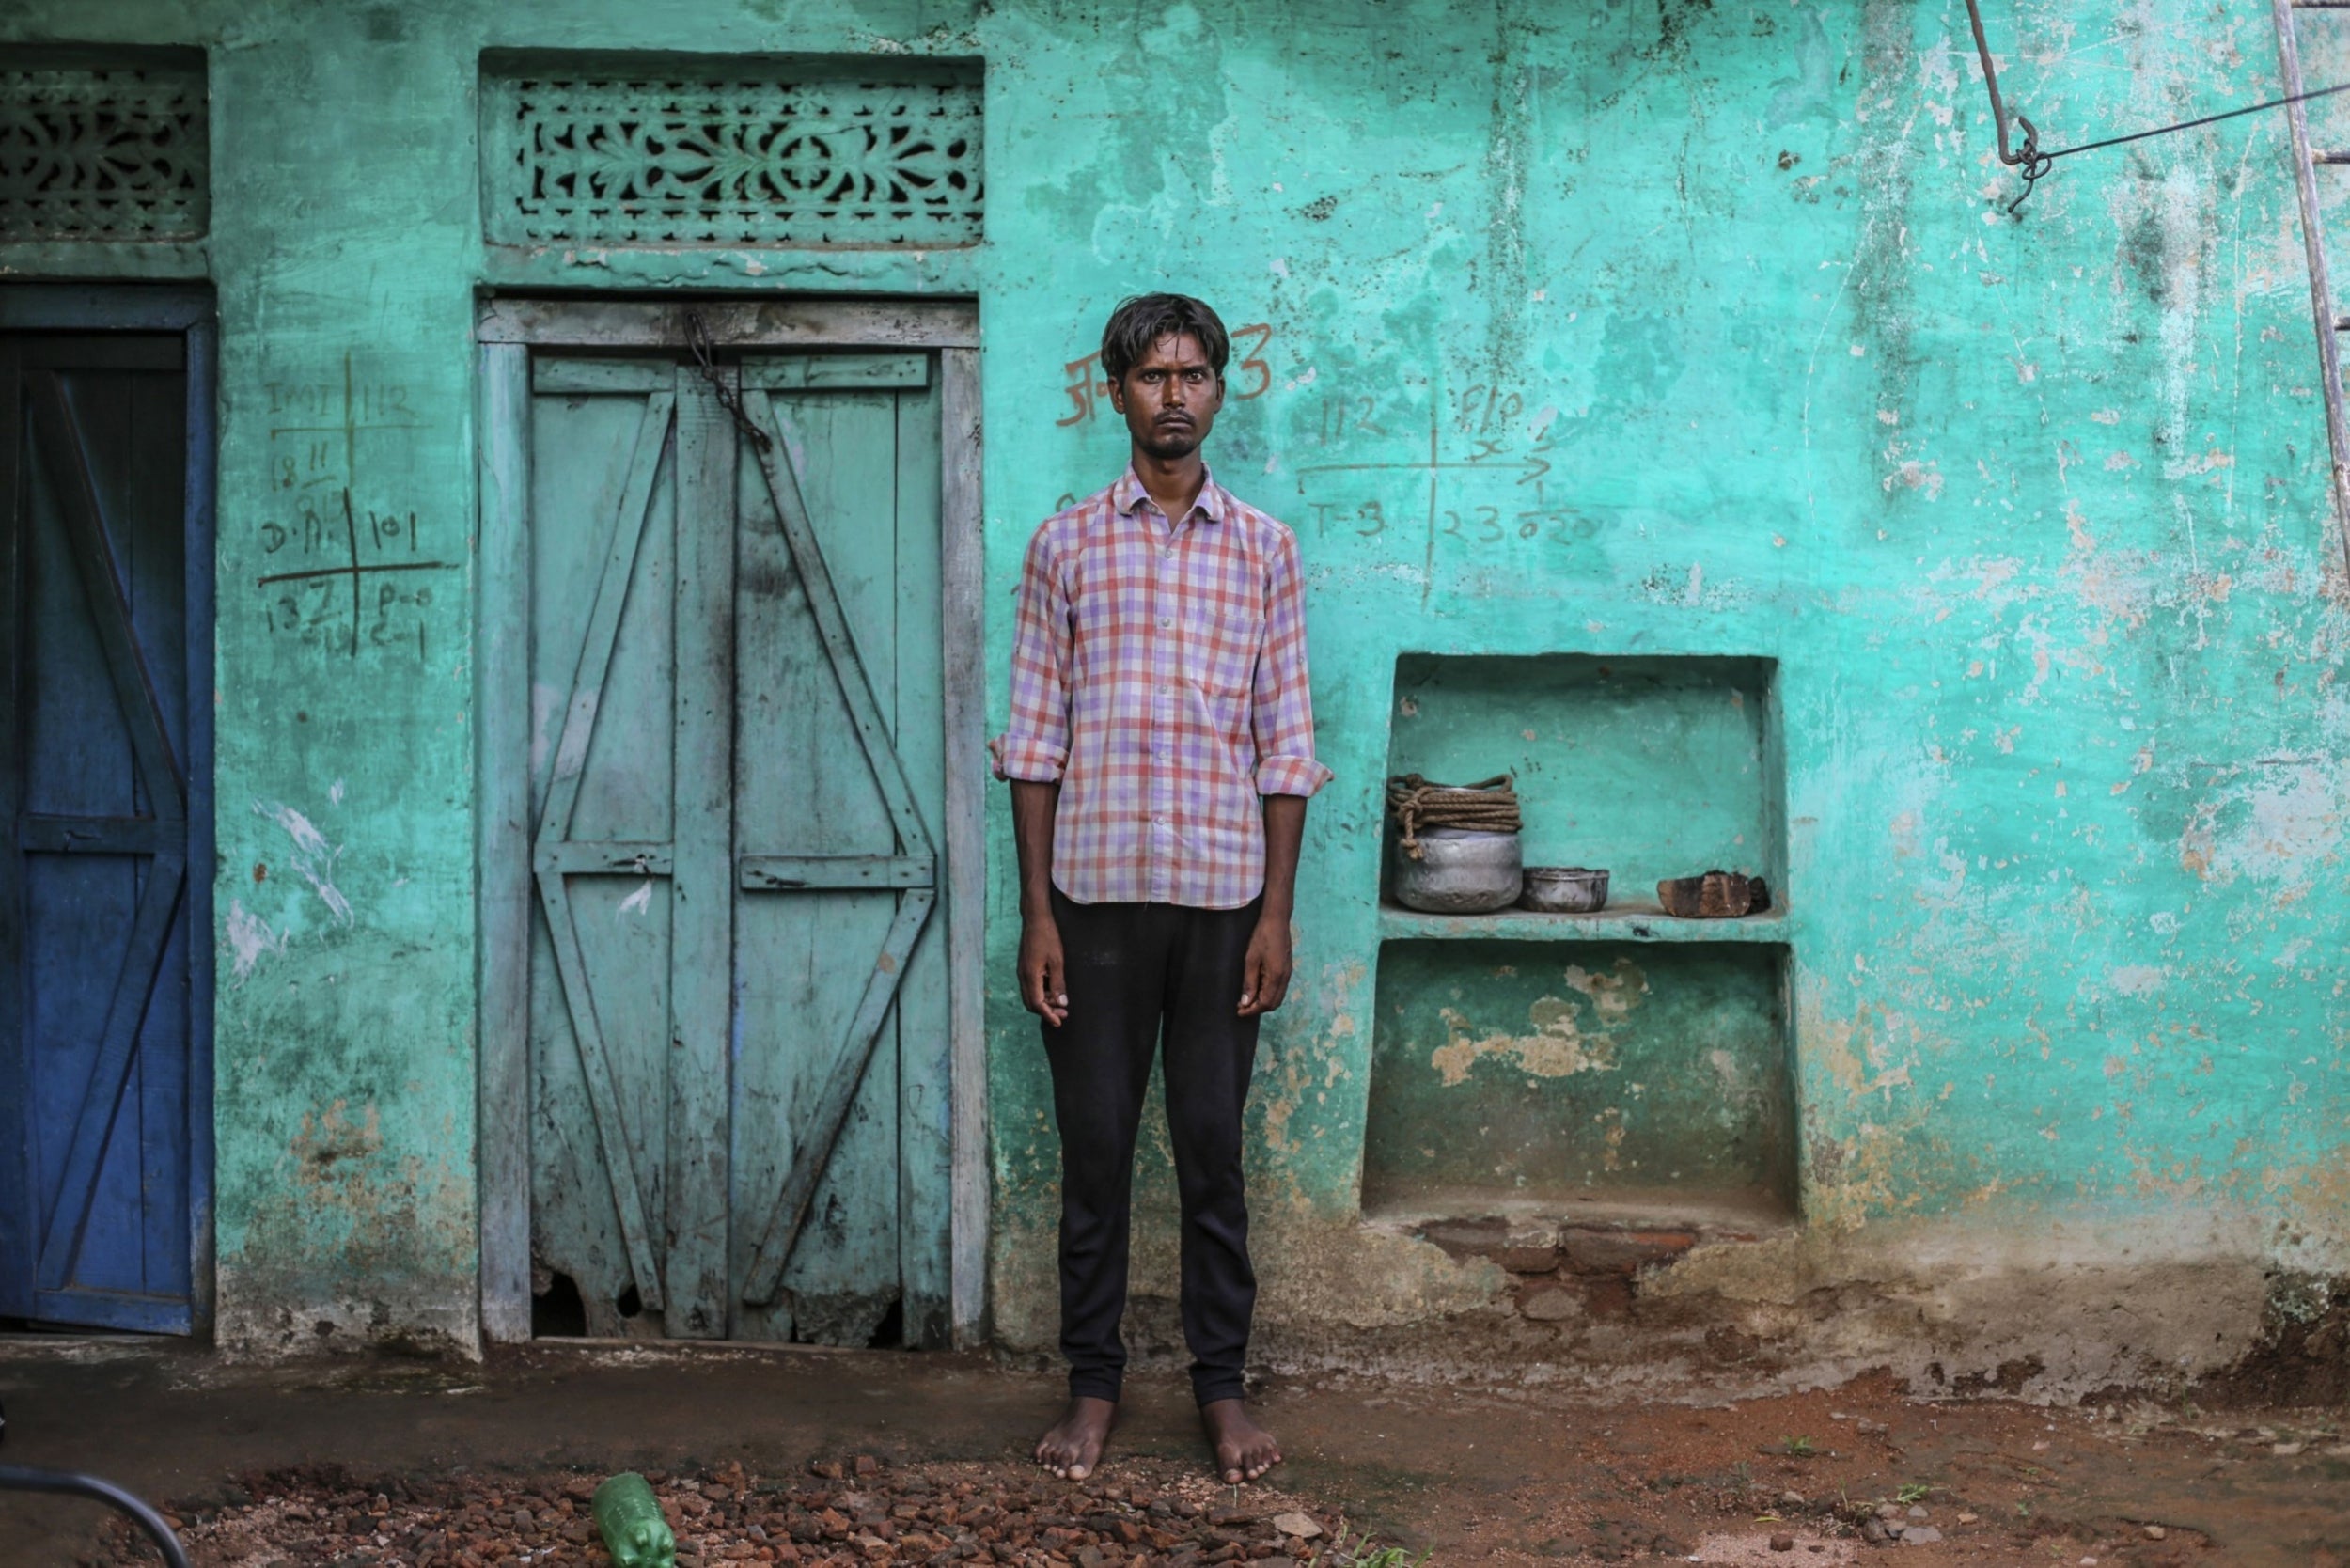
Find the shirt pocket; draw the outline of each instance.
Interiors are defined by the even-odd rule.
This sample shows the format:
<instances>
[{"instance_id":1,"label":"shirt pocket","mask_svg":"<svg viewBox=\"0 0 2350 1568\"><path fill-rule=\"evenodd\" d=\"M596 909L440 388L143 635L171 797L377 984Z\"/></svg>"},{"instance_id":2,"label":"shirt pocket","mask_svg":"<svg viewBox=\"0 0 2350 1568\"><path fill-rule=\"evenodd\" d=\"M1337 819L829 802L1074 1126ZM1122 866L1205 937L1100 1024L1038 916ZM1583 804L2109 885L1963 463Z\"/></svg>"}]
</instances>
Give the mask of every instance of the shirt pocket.
<instances>
[{"instance_id":1,"label":"shirt pocket","mask_svg":"<svg viewBox=\"0 0 2350 1568\"><path fill-rule=\"evenodd\" d=\"M1187 618L1189 674L1211 696L1230 698L1246 697L1251 691L1265 624L1262 613L1249 608L1218 607L1200 610Z\"/></svg>"}]
</instances>

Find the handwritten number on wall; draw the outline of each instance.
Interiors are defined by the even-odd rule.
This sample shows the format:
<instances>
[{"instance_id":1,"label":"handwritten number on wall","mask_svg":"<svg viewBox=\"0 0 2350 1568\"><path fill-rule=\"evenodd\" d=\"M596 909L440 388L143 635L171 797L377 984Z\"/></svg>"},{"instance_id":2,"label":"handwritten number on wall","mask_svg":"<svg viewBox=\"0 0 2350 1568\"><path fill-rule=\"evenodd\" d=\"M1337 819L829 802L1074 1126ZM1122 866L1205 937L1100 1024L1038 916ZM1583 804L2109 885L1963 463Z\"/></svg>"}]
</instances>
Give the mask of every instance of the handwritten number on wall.
<instances>
[{"instance_id":1,"label":"handwritten number on wall","mask_svg":"<svg viewBox=\"0 0 2350 1568\"><path fill-rule=\"evenodd\" d=\"M1273 375L1268 362L1260 356L1276 335L1273 325L1260 322L1235 328L1231 335L1235 350L1243 354L1227 377L1227 397L1232 401L1246 401L1263 395L1272 386ZM1100 374L1098 351L1063 365L1064 395L1068 398L1071 411L1056 421L1057 427L1065 428L1089 423L1108 401L1112 384Z\"/></svg>"},{"instance_id":2,"label":"handwritten number on wall","mask_svg":"<svg viewBox=\"0 0 2350 1568\"><path fill-rule=\"evenodd\" d=\"M1240 359L1238 368L1244 378L1253 378L1254 385L1243 384L1231 388L1230 395L1235 400L1249 400L1263 394L1272 384L1272 375L1268 363L1255 355L1262 352L1274 335L1274 328L1268 323L1256 323L1239 327L1231 335L1235 349L1246 343L1246 353ZM1255 342L1246 342L1253 336Z\"/></svg>"},{"instance_id":3,"label":"handwritten number on wall","mask_svg":"<svg viewBox=\"0 0 2350 1568\"><path fill-rule=\"evenodd\" d=\"M422 427L405 384L362 381L347 353L336 381L267 383L272 476L282 504L258 525L258 541L270 567L256 582L268 629L327 653L355 658L367 648L424 659L433 574L456 569L456 563L420 558L420 523L413 510L369 504L361 458L378 432L403 432Z\"/></svg>"}]
</instances>

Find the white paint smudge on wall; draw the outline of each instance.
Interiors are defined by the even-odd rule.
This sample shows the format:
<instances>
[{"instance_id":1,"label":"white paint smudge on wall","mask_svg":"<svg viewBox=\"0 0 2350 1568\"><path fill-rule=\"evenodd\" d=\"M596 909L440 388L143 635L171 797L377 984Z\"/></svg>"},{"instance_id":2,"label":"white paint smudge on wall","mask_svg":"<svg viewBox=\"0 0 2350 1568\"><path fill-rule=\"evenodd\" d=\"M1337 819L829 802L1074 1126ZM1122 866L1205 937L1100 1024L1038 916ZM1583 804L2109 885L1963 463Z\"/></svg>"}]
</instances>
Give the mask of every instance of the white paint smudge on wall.
<instances>
[{"instance_id":1,"label":"white paint smudge on wall","mask_svg":"<svg viewBox=\"0 0 2350 1568\"><path fill-rule=\"evenodd\" d=\"M254 814L274 823L290 837L293 867L310 886L339 924L352 925L353 917L351 904L333 881L334 867L343 850L341 845L329 845L318 828L301 811L279 803L256 800L253 805Z\"/></svg>"},{"instance_id":2,"label":"white paint smudge on wall","mask_svg":"<svg viewBox=\"0 0 2350 1568\"><path fill-rule=\"evenodd\" d=\"M230 948L235 982L241 984L252 972L264 953L284 953L287 943L287 935L273 930L264 918L247 911L240 901L233 899L225 925L226 936Z\"/></svg>"},{"instance_id":3,"label":"white paint smudge on wall","mask_svg":"<svg viewBox=\"0 0 2350 1568\"><path fill-rule=\"evenodd\" d=\"M640 913L649 908L652 893L652 882L649 876L633 891L623 899L618 907L619 914L626 915Z\"/></svg>"}]
</instances>

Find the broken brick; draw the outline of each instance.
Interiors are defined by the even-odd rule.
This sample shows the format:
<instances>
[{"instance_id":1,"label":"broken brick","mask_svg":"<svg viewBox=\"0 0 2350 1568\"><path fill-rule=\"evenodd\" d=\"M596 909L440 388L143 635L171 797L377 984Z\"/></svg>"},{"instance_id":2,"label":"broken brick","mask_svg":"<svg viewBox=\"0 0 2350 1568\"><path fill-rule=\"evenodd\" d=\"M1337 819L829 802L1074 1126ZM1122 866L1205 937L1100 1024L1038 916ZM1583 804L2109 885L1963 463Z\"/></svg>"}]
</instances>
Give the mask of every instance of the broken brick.
<instances>
[{"instance_id":1,"label":"broken brick","mask_svg":"<svg viewBox=\"0 0 2350 1568\"><path fill-rule=\"evenodd\" d=\"M1696 1246L1697 1236L1687 1231L1641 1231L1572 1228L1565 1234L1564 1245L1568 1266L1574 1272L1586 1275L1617 1275L1628 1278L1643 1268L1671 1262Z\"/></svg>"}]
</instances>

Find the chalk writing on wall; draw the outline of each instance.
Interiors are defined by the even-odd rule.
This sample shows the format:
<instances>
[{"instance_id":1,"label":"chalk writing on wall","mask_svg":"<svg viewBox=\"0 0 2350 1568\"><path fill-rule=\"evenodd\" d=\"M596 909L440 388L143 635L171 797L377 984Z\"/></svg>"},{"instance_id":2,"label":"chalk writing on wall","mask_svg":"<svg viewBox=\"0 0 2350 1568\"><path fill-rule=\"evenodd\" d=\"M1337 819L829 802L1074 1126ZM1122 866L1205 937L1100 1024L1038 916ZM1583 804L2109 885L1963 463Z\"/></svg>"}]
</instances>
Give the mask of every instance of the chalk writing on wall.
<instances>
[{"instance_id":1,"label":"chalk writing on wall","mask_svg":"<svg viewBox=\"0 0 2350 1568\"><path fill-rule=\"evenodd\" d=\"M1342 391L1323 394L1309 418L1292 423L1324 449L1293 463L1306 513L1294 521L1316 539L1408 541L1418 544L1423 557L1423 596L1433 584L1439 551L1490 557L1514 552L1571 547L1596 535L1599 524L1575 507L1556 502L1551 495L1554 447L1547 422L1529 424L1523 394L1506 385L1481 381L1452 394L1448 422L1442 400L1432 398L1424 417L1424 445L1416 429L1423 416L1397 400Z\"/></svg>"},{"instance_id":2,"label":"chalk writing on wall","mask_svg":"<svg viewBox=\"0 0 2350 1568\"><path fill-rule=\"evenodd\" d=\"M379 503L363 485L361 457L367 436L422 428L404 384L362 381L346 352L339 381L267 383L272 508L259 528L259 543L273 569L255 579L271 635L290 635L324 652L357 657L364 648L423 657L435 574L454 570L457 563L423 557L415 510Z\"/></svg>"},{"instance_id":3,"label":"chalk writing on wall","mask_svg":"<svg viewBox=\"0 0 2350 1568\"><path fill-rule=\"evenodd\" d=\"M1273 373L1263 353L1275 335L1273 326L1261 322L1231 329L1231 357L1226 374L1227 401L1246 401L1262 395L1272 386ZM1107 408L1112 384L1101 375L1099 350L1064 365L1064 395L1069 399L1072 412L1056 421L1062 428L1089 424L1101 410Z\"/></svg>"}]
</instances>

